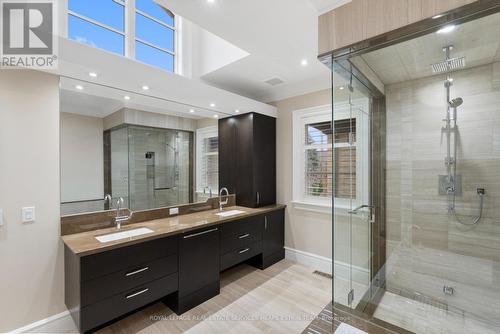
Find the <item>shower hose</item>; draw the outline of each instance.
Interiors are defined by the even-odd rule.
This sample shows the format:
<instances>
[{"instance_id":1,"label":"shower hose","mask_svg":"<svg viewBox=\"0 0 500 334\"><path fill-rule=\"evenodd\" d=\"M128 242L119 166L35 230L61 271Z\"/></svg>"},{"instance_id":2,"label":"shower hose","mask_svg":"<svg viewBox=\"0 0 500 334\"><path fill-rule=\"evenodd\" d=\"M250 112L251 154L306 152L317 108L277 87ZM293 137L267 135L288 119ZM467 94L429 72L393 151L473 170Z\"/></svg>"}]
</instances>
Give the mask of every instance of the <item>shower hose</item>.
<instances>
[{"instance_id":1,"label":"shower hose","mask_svg":"<svg viewBox=\"0 0 500 334\"><path fill-rule=\"evenodd\" d=\"M453 196L450 205L450 211L453 215L458 223L459 223L466 226L471 226L476 225L480 221L482 217L483 209L484 196L485 192L484 189L480 188L476 190L479 197L479 212L478 216L474 217L472 222L466 222L461 219L457 213L455 209L455 204L456 196L454 192L450 193L449 192L449 196Z\"/></svg>"}]
</instances>

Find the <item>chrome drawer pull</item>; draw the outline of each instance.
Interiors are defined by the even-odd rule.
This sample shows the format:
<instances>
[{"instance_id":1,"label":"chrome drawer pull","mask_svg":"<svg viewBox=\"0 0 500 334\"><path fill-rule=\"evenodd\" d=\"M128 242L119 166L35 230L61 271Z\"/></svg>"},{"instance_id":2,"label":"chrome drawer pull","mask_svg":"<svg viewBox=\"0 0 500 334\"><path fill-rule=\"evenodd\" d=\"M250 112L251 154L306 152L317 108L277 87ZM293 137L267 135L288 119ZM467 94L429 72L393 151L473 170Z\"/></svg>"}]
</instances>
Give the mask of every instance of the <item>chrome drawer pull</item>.
<instances>
[{"instance_id":1,"label":"chrome drawer pull","mask_svg":"<svg viewBox=\"0 0 500 334\"><path fill-rule=\"evenodd\" d=\"M250 250L250 248L247 248L238 252L240 254L242 254Z\"/></svg>"},{"instance_id":2,"label":"chrome drawer pull","mask_svg":"<svg viewBox=\"0 0 500 334\"><path fill-rule=\"evenodd\" d=\"M251 235L248 233L241 235L237 238L242 239L249 237Z\"/></svg>"},{"instance_id":3,"label":"chrome drawer pull","mask_svg":"<svg viewBox=\"0 0 500 334\"><path fill-rule=\"evenodd\" d=\"M186 239L202 235L212 232L219 230L217 229L219 228L215 228L213 229L212 229L205 231L185 236L182 238Z\"/></svg>"},{"instance_id":4,"label":"chrome drawer pull","mask_svg":"<svg viewBox=\"0 0 500 334\"><path fill-rule=\"evenodd\" d=\"M126 273L127 278L128 276L132 276L134 275L145 271L149 269L149 267L145 267L128 273Z\"/></svg>"},{"instance_id":5,"label":"chrome drawer pull","mask_svg":"<svg viewBox=\"0 0 500 334\"><path fill-rule=\"evenodd\" d=\"M145 288L147 289L144 289L135 293L131 294L126 296L126 299L129 299L135 297L144 293L150 290L148 289L150 288Z\"/></svg>"}]
</instances>

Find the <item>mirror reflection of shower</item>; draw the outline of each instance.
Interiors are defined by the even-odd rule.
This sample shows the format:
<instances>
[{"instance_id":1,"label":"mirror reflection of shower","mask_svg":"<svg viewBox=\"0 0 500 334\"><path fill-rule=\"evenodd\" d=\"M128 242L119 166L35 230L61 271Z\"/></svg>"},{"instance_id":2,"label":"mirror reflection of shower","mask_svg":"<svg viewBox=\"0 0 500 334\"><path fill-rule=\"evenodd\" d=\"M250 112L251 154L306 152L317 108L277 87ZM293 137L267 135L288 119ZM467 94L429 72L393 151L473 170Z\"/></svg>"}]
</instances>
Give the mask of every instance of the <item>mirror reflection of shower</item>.
<instances>
[{"instance_id":1,"label":"mirror reflection of shower","mask_svg":"<svg viewBox=\"0 0 500 334\"><path fill-rule=\"evenodd\" d=\"M469 226L476 225L481 220L483 211L483 201L485 193L485 188L477 188L476 192L479 199L479 208L478 215L473 218L472 222L466 222L456 213L456 197L462 195L462 180L461 175L457 175L457 169L458 161L457 157L458 145L458 133L459 129L457 123L458 115L457 110L464 102L462 98L458 97L451 99L451 88L453 85L453 79L450 72L465 68L465 57L451 58L450 54L454 46L448 46L442 49L446 55L446 59L442 62L432 65L432 69L434 73L446 73L447 75L444 85L446 90L446 99L447 107L446 116L444 120L445 125L442 129L446 137L446 154L445 163L447 174L439 176L439 193L448 196L448 213L454 217L458 223Z\"/></svg>"}]
</instances>

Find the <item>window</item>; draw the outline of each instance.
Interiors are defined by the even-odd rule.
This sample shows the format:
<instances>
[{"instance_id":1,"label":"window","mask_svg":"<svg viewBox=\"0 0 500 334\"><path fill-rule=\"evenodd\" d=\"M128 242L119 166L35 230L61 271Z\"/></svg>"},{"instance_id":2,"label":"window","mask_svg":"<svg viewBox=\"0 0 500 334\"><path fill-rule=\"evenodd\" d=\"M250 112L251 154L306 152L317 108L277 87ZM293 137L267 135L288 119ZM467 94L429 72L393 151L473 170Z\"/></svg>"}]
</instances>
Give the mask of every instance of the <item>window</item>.
<instances>
[{"instance_id":1,"label":"window","mask_svg":"<svg viewBox=\"0 0 500 334\"><path fill-rule=\"evenodd\" d=\"M176 37L175 18L173 13L159 5L153 0L139 0L131 1L132 7L135 2L135 8L127 8L125 0L68 0L68 38L124 56L130 57L153 66L169 71L174 73L175 63L175 41Z\"/></svg>"},{"instance_id":2,"label":"window","mask_svg":"<svg viewBox=\"0 0 500 334\"><path fill-rule=\"evenodd\" d=\"M175 39L174 17L173 13L150 0L136 0L136 8L135 21L136 25L135 34L135 49L136 59L154 66L159 67L172 72L174 71L174 45Z\"/></svg>"},{"instance_id":3,"label":"window","mask_svg":"<svg viewBox=\"0 0 500 334\"><path fill-rule=\"evenodd\" d=\"M366 195L367 186L363 186L368 179L367 169L361 164L362 160L368 157L368 118L365 112L368 108L368 100L359 100L354 102L352 106L340 103L335 105L335 117L332 130L331 113L331 107L327 106L295 111L293 118L294 125L293 144L294 159L293 163L294 175L293 193L294 203L310 208L311 206L330 207L332 198L334 195L336 206L348 206L352 197L355 203L361 202Z\"/></svg>"},{"instance_id":4,"label":"window","mask_svg":"<svg viewBox=\"0 0 500 334\"><path fill-rule=\"evenodd\" d=\"M202 194L207 187L212 189L212 192L217 193L218 189L218 130L217 125L196 130L196 191Z\"/></svg>"},{"instance_id":5,"label":"window","mask_svg":"<svg viewBox=\"0 0 500 334\"><path fill-rule=\"evenodd\" d=\"M68 0L68 36L69 38L88 45L99 48L121 55L125 55L125 5L124 1L116 0L89 1L87 0Z\"/></svg>"}]
</instances>

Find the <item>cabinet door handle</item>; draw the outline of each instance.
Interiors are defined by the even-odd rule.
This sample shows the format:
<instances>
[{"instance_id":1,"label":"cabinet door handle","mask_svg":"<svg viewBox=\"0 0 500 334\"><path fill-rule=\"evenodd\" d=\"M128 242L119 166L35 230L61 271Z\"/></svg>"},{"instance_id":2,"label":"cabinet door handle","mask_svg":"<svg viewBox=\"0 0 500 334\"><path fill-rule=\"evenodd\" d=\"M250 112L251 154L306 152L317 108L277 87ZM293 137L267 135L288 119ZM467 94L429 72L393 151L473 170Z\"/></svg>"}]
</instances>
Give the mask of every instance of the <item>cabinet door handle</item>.
<instances>
[{"instance_id":1,"label":"cabinet door handle","mask_svg":"<svg viewBox=\"0 0 500 334\"><path fill-rule=\"evenodd\" d=\"M209 233L214 232L218 230L218 228L213 228L215 229L211 229L206 231L201 232L188 235L183 237L185 239L186 239L202 235Z\"/></svg>"},{"instance_id":2,"label":"cabinet door handle","mask_svg":"<svg viewBox=\"0 0 500 334\"><path fill-rule=\"evenodd\" d=\"M125 277L126 276L132 276L139 273L143 272L149 269L149 267L145 267L131 272L126 273Z\"/></svg>"},{"instance_id":3,"label":"cabinet door handle","mask_svg":"<svg viewBox=\"0 0 500 334\"><path fill-rule=\"evenodd\" d=\"M249 251L250 249L251 248L248 248L241 250L237 253L242 254Z\"/></svg>"},{"instance_id":4,"label":"cabinet door handle","mask_svg":"<svg viewBox=\"0 0 500 334\"><path fill-rule=\"evenodd\" d=\"M129 299L140 295L150 290L148 289L150 288L146 288L142 290L135 293L130 294L126 296L126 299Z\"/></svg>"},{"instance_id":5,"label":"cabinet door handle","mask_svg":"<svg viewBox=\"0 0 500 334\"><path fill-rule=\"evenodd\" d=\"M265 218L265 230L267 230L268 224L267 220L267 216L263 217Z\"/></svg>"},{"instance_id":6,"label":"cabinet door handle","mask_svg":"<svg viewBox=\"0 0 500 334\"><path fill-rule=\"evenodd\" d=\"M257 203L259 206L260 202L260 194L261 193L257 192Z\"/></svg>"},{"instance_id":7,"label":"cabinet door handle","mask_svg":"<svg viewBox=\"0 0 500 334\"><path fill-rule=\"evenodd\" d=\"M238 236L239 239L243 239L249 237L250 235L251 234L248 233Z\"/></svg>"}]
</instances>

